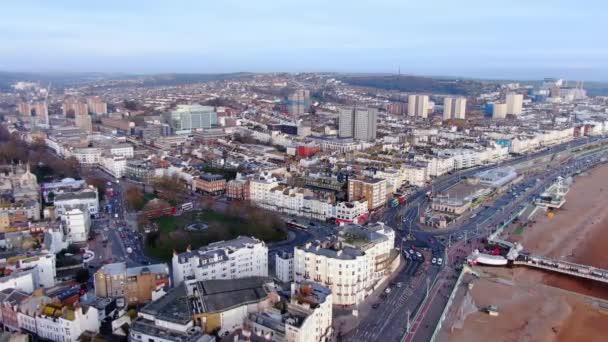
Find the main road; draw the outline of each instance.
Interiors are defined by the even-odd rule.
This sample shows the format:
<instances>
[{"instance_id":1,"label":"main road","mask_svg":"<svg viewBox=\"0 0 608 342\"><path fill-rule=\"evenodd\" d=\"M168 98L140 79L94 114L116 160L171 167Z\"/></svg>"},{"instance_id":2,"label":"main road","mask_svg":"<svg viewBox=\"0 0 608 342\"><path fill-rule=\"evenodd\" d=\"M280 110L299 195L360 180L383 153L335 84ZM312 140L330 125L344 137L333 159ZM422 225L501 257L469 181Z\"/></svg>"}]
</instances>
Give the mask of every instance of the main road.
<instances>
[{"instance_id":1,"label":"main road","mask_svg":"<svg viewBox=\"0 0 608 342\"><path fill-rule=\"evenodd\" d=\"M534 191L540 192L559 175L563 175L563 170L552 172L548 169L548 173L539 184L528 178L519 186L530 194L514 199L511 193L504 194L495 201L494 205L486 207L475 216L464 222L456 228L448 230L424 231L417 225L420 215L428 205L427 193L444 191L455 185L463 178L491 168L511 166L558 153L600 140L600 138L583 138L555 146L530 155L513 158L501 163L474 168L439 177L430 185L420 189L408 198L407 206L387 209L373 216L396 228L396 243L399 248L412 245L428 248L433 256L442 257L447 254L446 248L437 237L446 235L458 237L479 235L482 228L494 229L513 215L522 203L529 201ZM387 298L388 304L379 306L374 313L363 318L356 329L345 336L345 340L352 341L366 340L373 341L401 341L407 337L416 341L427 341L430 336L423 336L421 328L420 335L408 336L408 317L417 318L418 326L431 327L432 323L420 324L425 317L417 315L424 304L424 314L428 313L425 303L428 291L435 295L432 289L445 265L439 266L430 266L423 280L413 285L411 276L405 267L395 278L404 283L403 287L393 289ZM449 279L443 278L440 285L449 286ZM415 238L413 241L406 241L407 236ZM437 311L437 307L432 312Z\"/></svg>"}]
</instances>

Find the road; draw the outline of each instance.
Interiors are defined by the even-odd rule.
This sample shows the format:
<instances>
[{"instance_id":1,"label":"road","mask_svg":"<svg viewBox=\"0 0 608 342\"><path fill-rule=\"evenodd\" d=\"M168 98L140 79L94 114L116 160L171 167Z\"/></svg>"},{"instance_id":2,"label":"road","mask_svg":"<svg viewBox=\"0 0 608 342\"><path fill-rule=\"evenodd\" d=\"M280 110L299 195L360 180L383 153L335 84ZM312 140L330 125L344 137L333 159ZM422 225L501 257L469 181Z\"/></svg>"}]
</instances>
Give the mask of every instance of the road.
<instances>
[{"instance_id":1,"label":"road","mask_svg":"<svg viewBox=\"0 0 608 342\"><path fill-rule=\"evenodd\" d=\"M447 260L463 256L462 251L463 244L469 244L469 238L490 233L515 215L524 203L529 203L534 195L540 193L560 175L566 175L563 167L553 173L551 169L537 182L536 176L527 178L514 187L512 192L508 192L498 197L491 206L484 207L476 216L463 221L459 226L446 230L424 231L417 223L421 214L429 204L426 193L430 191L434 193L444 191L458 183L462 178L491 168L512 166L538 158L559 153L592 142L598 141L600 138L582 138L571 142L555 146L534 154L513 158L498 164L483 166L456 172L436 178L431 185L420 189L408 198L408 203L405 207L387 208L373 216L396 228L396 243L399 248L410 245L427 248L432 255L438 257L448 256ZM405 284L404 290L396 291L394 295L398 302L390 302L394 305L380 306L374 314L362 318L358 328L345 336L345 340L396 341L408 340L419 341L428 341L447 301L447 293L452 287L455 281L454 264L446 267L445 263L441 267L432 266L426 276L430 284L439 283L430 292L430 298L424 302L427 291L427 282L413 284L411 275L405 270L395 276ZM410 334L406 334L408 310L413 321ZM456 246L451 246L453 241L464 240ZM412 241L404 240L409 235L415 239ZM405 288L411 288L413 293L406 293ZM444 244L451 245L447 250Z\"/></svg>"}]
</instances>

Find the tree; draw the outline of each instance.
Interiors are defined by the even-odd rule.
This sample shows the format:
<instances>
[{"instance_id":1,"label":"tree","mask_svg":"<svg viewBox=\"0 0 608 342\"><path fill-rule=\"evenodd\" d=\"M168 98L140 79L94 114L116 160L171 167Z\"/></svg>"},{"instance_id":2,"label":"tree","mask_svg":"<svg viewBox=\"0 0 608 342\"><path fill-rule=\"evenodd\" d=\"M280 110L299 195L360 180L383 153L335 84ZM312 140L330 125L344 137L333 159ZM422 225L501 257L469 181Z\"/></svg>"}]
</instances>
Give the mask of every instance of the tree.
<instances>
[{"instance_id":1,"label":"tree","mask_svg":"<svg viewBox=\"0 0 608 342\"><path fill-rule=\"evenodd\" d=\"M125 193L125 199L129 208L133 210L141 210L145 204L145 200L143 192L138 188L134 186L131 186L126 189Z\"/></svg>"},{"instance_id":2,"label":"tree","mask_svg":"<svg viewBox=\"0 0 608 342\"><path fill-rule=\"evenodd\" d=\"M152 182L155 189L158 197L166 200L170 202L175 203L186 195L187 189L184 182L179 178L175 175L173 176L165 176L154 178Z\"/></svg>"},{"instance_id":3,"label":"tree","mask_svg":"<svg viewBox=\"0 0 608 342\"><path fill-rule=\"evenodd\" d=\"M96 176L86 176L85 179L86 183L95 187L98 189L100 199L103 199L103 195L105 194L106 190L107 182L103 178Z\"/></svg>"}]
</instances>

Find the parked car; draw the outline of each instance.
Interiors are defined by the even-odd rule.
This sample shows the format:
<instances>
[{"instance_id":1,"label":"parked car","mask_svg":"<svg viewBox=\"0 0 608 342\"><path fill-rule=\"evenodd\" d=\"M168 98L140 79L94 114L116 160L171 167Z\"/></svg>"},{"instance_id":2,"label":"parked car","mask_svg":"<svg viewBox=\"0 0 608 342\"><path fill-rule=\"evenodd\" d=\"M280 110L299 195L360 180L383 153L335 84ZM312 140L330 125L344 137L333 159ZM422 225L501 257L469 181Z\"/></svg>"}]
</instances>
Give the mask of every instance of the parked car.
<instances>
[{"instance_id":1,"label":"parked car","mask_svg":"<svg viewBox=\"0 0 608 342\"><path fill-rule=\"evenodd\" d=\"M437 260L436 258L432 258L432 264L436 264Z\"/></svg>"}]
</instances>

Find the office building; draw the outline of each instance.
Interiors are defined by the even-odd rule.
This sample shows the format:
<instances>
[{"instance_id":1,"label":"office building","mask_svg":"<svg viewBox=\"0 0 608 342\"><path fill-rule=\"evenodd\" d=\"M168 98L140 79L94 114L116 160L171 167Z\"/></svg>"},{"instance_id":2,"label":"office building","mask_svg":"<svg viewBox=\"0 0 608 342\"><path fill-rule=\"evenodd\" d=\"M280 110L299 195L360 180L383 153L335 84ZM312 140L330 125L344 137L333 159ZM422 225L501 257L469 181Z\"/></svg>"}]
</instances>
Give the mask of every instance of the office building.
<instances>
[{"instance_id":1,"label":"office building","mask_svg":"<svg viewBox=\"0 0 608 342\"><path fill-rule=\"evenodd\" d=\"M79 114L75 115L75 126L79 128L88 133L92 132L92 120L91 116L87 113L85 114Z\"/></svg>"},{"instance_id":2,"label":"office building","mask_svg":"<svg viewBox=\"0 0 608 342\"><path fill-rule=\"evenodd\" d=\"M424 118L428 118L429 104L429 97L426 95L408 95L408 116L414 116Z\"/></svg>"},{"instance_id":3,"label":"office building","mask_svg":"<svg viewBox=\"0 0 608 342\"><path fill-rule=\"evenodd\" d=\"M364 199L367 201L368 207L369 210L373 210L385 204L387 199L387 184L386 180L377 178L372 178L354 179L348 179L348 200L352 202Z\"/></svg>"},{"instance_id":4,"label":"office building","mask_svg":"<svg viewBox=\"0 0 608 342\"><path fill-rule=\"evenodd\" d=\"M184 281L196 281L214 279L233 279L256 276L268 276L268 249L264 242L252 237L239 236L235 239L227 241L219 241L200 248L194 251L188 250L182 253L174 253L172 260L173 281L174 285Z\"/></svg>"},{"instance_id":5,"label":"office building","mask_svg":"<svg viewBox=\"0 0 608 342\"><path fill-rule=\"evenodd\" d=\"M492 109L493 110L492 114L492 118L495 119L503 119L506 117L507 113L507 104L505 103L494 103Z\"/></svg>"},{"instance_id":6,"label":"office building","mask_svg":"<svg viewBox=\"0 0 608 342\"><path fill-rule=\"evenodd\" d=\"M92 97L87 98L87 103L88 111L92 114L98 115L103 114L107 114L108 112L107 107L107 103L103 101L100 97L96 96Z\"/></svg>"},{"instance_id":7,"label":"office building","mask_svg":"<svg viewBox=\"0 0 608 342\"><path fill-rule=\"evenodd\" d=\"M204 106L196 104L194 105L178 105L177 108L169 113L169 118L170 124L174 132L180 133L181 132L190 132L193 130L215 128L218 124L217 113L213 106Z\"/></svg>"},{"instance_id":8,"label":"office building","mask_svg":"<svg viewBox=\"0 0 608 342\"><path fill-rule=\"evenodd\" d=\"M357 140L370 141L375 141L377 130L377 110L373 108L345 107L339 109L339 123L338 136L341 138L353 138Z\"/></svg>"},{"instance_id":9,"label":"office building","mask_svg":"<svg viewBox=\"0 0 608 342\"><path fill-rule=\"evenodd\" d=\"M105 298L124 298L127 305L139 305L156 299L163 295L165 290L170 287L169 268L167 264L157 264L133 267L127 267L125 262L120 263L104 264L94 275L95 296Z\"/></svg>"},{"instance_id":10,"label":"office building","mask_svg":"<svg viewBox=\"0 0 608 342\"><path fill-rule=\"evenodd\" d=\"M445 97L443 107L443 120L456 119L465 119L466 113L466 98L462 97Z\"/></svg>"},{"instance_id":11,"label":"office building","mask_svg":"<svg viewBox=\"0 0 608 342\"><path fill-rule=\"evenodd\" d=\"M510 93L506 95L506 113L507 115L511 115L518 116L522 114L523 100L523 95L521 94Z\"/></svg>"},{"instance_id":12,"label":"office building","mask_svg":"<svg viewBox=\"0 0 608 342\"><path fill-rule=\"evenodd\" d=\"M305 89L299 89L292 94L288 96L287 101L287 106L288 112L292 117L297 118L301 115L305 114L309 110L310 104L310 91Z\"/></svg>"},{"instance_id":13,"label":"office building","mask_svg":"<svg viewBox=\"0 0 608 342\"><path fill-rule=\"evenodd\" d=\"M386 277L399 263L399 254L394 252L394 244L395 234L393 229L380 222L363 227L358 225L348 225L341 227L338 235L307 243L294 249L294 279L296 283L310 281L329 287L332 291L333 303L339 305L357 305L368 295L373 291L374 287Z\"/></svg>"}]
</instances>

